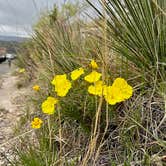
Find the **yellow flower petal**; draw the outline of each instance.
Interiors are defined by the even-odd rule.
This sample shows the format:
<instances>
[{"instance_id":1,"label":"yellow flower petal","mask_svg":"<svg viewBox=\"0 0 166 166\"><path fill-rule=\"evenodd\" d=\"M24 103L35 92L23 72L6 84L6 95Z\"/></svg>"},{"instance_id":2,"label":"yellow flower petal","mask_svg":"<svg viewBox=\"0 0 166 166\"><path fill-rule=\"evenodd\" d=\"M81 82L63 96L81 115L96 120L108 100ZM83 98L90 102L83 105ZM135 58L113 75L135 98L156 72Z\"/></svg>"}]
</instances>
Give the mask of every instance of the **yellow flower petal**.
<instances>
[{"instance_id":1,"label":"yellow flower petal","mask_svg":"<svg viewBox=\"0 0 166 166\"><path fill-rule=\"evenodd\" d=\"M99 80L101 77L101 73L95 72L97 71L92 71L91 73L84 78L87 82L92 83L99 81Z\"/></svg>"},{"instance_id":2,"label":"yellow flower petal","mask_svg":"<svg viewBox=\"0 0 166 166\"><path fill-rule=\"evenodd\" d=\"M67 75L65 74L61 75L56 75L52 81L51 83L56 86L60 86L63 81L67 79Z\"/></svg>"},{"instance_id":3,"label":"yellow flower petal","mask_svg":"<svg viewBox=\"0 0 166 166\"><path fill-rule=\"evenodd\" d=\"M43 113L50 114L54 114L55 110L55 104L59 103L58 102L58 100L56 98L52 97L48 97L44 102L43 100L42 107L41 105Z\"/></svg>"},{"instance_id":4,"label":"yellow flower petal","mask_svg":"<svg viewBox=\"0 0 166 166\"><path fill-rule=\"evenodd\" d=\"M20 70L19 68L19 73L24 73L25 71L24 67L23 69L22 67Z\"/></svg>"},{"instance_id":5,"label":"yellow flower petal","mask_svg":"<svg viewBox=\"0 0 166 166\"><path fill-rule=\"evenodd\" d=\"M95 60L92 60L90 64L90 65L93 69L97 69L98 67L97 62L96 64Z\"/></svg>"},{"instance_id":6,"label":"yellow flower petal","mask_svg":"<svg viewBox=\"0 0 166 166\"><path fill-rule=\"evenodd\" d=\"M63 75L56 75L51 83L55 86L55 92L57 92L57 95L61 97L62 97L66 96L68 92L71 88L72 87L71 82L67 79L67 75L65 74Z\"/></svg>"},{"instance_id":7,"label":"yellow flower petal","mask_svg":"<svg viewBox=\"0 0 166 166\"><path fill-rule=\"evenodd\" d=\"M41 127L41 124L44 122L39 118L34 118L32 122L31 123L31 127L35 129L37 129Z\"/></svg>"},{"instance_id":8,"label":"yellow flower petal","mask_svg":"<svg viewBox=\"0 0 166 166\"><path fill-rule=\"evenodd\" d=\"M71 72L71 79L74 80L78 79L83 73L84 75L84 69L82 68L78 68L80 69L77 69Z\"/></svg>"},{"instance_id":9,"label":"yellow flower petal","mask_svg":"<svg viewBox=\"0 0 166 166\"><path fill-rule=\"evenodd\" d=\"M124 99L128 99L132 96L133 92L133 88L129 85L125 79L121 78L116 78L115 81L114 81L112 86L120 89L121 92L121 96L122 95Z\"/></svg>"},{"instance_id":10,"label":"yellow flower petal","mask_svg":"<svg viewBox=\"0 0 166 166\"><path fill-rule=\"evenodd\" d=\"M123 101L123 98L120 93L120 89L117 88L112 86L105 86L103 92L105 99L110 105L115 105L115 104Z\"/></svg>"},{"instance_id":11,"label":"yellow flower petal","mask_svg":"<svg viewBox=\"0 0 166 166\"><path fill-rule=\"evenodd\" d=\"M103 82L101 81L99 81L94 84L96 85L93 85L89 86L88 91L89 93L95 95L102 96L103 86Z\"/></svg>"},{"instance_id":12,"label":"yellow flower petal","mask_svg":"<svg viewBox=\"0 0 166 166\"><path fill-rule=\"evenodd\" d=\"M67 83L62 84L62 87L56 88L55 91L56 91L58 96L63 97L65 97L70 89L71 89L71 83L69 82L65 82Z\"/></svg>"},{"instance_id":13,"label":"yellow flower petal","mask_svg":"<svg viewBox=\"0 0 166 166\"><path fill-rule=\"evenodd\" d=\"M38 85L34 85L33 88L34 91L39 91L40 90L40 86Z\"/></svg>"}]
</instances>

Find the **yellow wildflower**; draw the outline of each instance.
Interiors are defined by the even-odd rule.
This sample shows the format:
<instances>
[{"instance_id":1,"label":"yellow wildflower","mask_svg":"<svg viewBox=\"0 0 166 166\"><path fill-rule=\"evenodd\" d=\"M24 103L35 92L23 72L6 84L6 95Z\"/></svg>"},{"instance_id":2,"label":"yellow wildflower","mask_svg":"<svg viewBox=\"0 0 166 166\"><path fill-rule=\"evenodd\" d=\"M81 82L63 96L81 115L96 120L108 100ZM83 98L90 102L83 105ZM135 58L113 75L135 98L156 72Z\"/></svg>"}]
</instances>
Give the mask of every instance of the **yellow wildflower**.
<instances>
[{"instance_id":1,"label":"yellow wildflower","mask_svg":"<svg viewBox=\"0 0 166 166\"><path fill-rule=\"evenodd\" d=\"M34 118L32 122L31 123L31 127L35 129L38 129L42 126L40 125L44 122L39 118Z\"/></svg>"},{"instance_id":2,"label":"yellow wildflower","mask_svg":"<svg viewBox=\"0 0 166 166\"><path fill-rule=\"evenodd\" d=\"M71 72L71 79L74 80L78 79L83 73L84 75L84 69L82 68L78 68L80 69L77 69Z\"/></svg>"},{"instance_id":3,"label":"yellow wildflower","mask_svg":"<svg viewBox=\"0 0 166 166\"><path fill-rule=\"evenodd\" d=\"M49 97L42 103L42 107L41 105L43 113L50 114L54 114L55 110L55 104L59 103L57 102L59 101L55 98L53 97Z\"/></svg>"},{"instance_id":4,"label":"yellow wildflower","mask_svg":"<svg viewBox=\"0 0 166 166\"><path fill-rule=\"evenodd\" d=\"M123 101L123 99L120 92L120 89L112 86L104 86L104 88L103 92L105 100L111 105L115 105L115 104Z\"/></svg>"},{"instance_id":5,"label":"yellow wildflower","mask_svg":"<svg viewBox=\"0 0 166 166\"><path fill-rule=\"evenodd\" d=\"M91 60L90 67L91 65L92 69L97 69L98 67L97 62L96 64L95 60Z\"/></svg>"},{"instance_id":6,"label":"yellow wildflower","mask_svg":"<svg viewBox=\"0 0 166 166\"><path fill-rule=\"evenodd\" d=\"M40 86L39 85L35 85L32 87L34 91L39 91L40 90Z\"/></svg>"},{"instance_id":7,"label":"yellow wildflower","mask_svg":"<svg viewBox=\"0 0 166 166\"><path fill-rule=\"evenodd\" d=\"M90 94L101 96L102 95L103 87L103 82L101 81L96 82L94 85L89 86L88 91Z\"/></svg>"},{"instance_id":8,"label":"yellow wildflower","mask_svg":"<svg viewBox=\"0 0 166 166\"><path fill-rule=\"evenodd\" d=\"M112 86L115 87L116 87L120 89L121 96L122 95L125 100L130 98L132 96L133 92L133 88L129 85L125 79L121 78L116 78L118 79L114 79L116 80L114 81Z\"/></svg>"},{"instance_id":9,"label":"yellow wildflower","mask_svg":"<svg viewBox=\"0 0 166 166\"><path fill-rule=\"evenodd\" d=\"M55 92L57 92L57 95L62 97L66 96L68 92L71 88L71 83L67 78L66 74L62 75L56 75L51 83L55 86Z\"/></svg>"},{"instance_id":10,"label":"yellow wildflower","mask_svg":"<svg viewBox=\"0 0 166 166\"><path fill-rule=\"evenodd\" d=\"M19 73L24 73L25 71L25 69L24 68L20 68L19 71Z\"/></svg>"},{"instance_id":11,"label":"yellow wildflower","mask_svg":"<svg viewBox=\"0 0 166 166\"><path fill-rule=\"evenodd\" d=\"M99 81L99 80L101 77L101 73L95 72L97 71L92 71L91 73L84 78L87 82L93 83Z\"/></svg>"}]
</instances>

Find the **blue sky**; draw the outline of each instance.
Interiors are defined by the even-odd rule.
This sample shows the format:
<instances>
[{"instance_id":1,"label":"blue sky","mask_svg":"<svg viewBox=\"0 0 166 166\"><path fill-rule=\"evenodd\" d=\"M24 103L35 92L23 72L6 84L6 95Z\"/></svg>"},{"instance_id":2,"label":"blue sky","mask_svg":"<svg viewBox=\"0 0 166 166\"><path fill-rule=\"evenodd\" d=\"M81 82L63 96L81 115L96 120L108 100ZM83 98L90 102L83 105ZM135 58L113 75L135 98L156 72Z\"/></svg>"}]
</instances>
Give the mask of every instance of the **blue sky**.
<instances>
[{"instance_id":1,"label":"blue sky","mask_svg":"<svg viewBox=\"0 0 166 166\"><path fill-rule=\"evenodd\" d=\"M53 5L55 4L59 5L65 2L63 1L65 0L0 0L0 35L4 35L21 36L25 36L29 35L32 30L31 31L31 26L37 21L42 11L46 11L52 9Z\"/></svg>"}]
</instances>

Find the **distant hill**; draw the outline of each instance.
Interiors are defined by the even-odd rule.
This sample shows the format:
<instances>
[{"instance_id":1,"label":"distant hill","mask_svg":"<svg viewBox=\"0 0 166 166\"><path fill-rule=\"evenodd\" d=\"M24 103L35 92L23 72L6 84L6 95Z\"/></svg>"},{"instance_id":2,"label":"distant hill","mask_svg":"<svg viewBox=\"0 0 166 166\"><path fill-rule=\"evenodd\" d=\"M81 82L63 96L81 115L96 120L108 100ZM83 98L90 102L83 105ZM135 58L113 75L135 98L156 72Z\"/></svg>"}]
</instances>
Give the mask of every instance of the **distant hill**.
<instances>
[{"instance_id":1,"label":"distant hill","mask_svg":"<svg viewBox=\"0 0 166 166\"><path fill-rule=\"evenodd\" d=\"M18 43L23 42L29 38L24 37L10 36L4 36L0 35L0 41L9 42L20 42Z\"/></svg>"},{"instance_id":2,"label":"distant hill","mask_svg":"<svg viewBox=\"0 0 166 166\"><path fill-rule=\"evenodd\" d=\"M22 43L23 42L31 38L20 37L12 36L4 36L0 35L0 46L1 48L5 48L7 53L16 53L17 51L20 47Z\"/></svg>"}]
</instances>

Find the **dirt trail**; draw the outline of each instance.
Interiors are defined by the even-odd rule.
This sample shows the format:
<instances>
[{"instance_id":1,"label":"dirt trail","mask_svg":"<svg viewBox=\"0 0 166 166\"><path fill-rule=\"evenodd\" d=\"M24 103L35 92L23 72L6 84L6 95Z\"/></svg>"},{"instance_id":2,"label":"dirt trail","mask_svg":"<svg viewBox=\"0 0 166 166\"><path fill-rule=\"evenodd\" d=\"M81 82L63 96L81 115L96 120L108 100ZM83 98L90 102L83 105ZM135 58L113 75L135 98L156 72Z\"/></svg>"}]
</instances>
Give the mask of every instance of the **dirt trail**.
<instances>
[{"instance_id":1,"label":"dirt trail","mask_svg":"<svg viewBox=\"0 0 166 166\"><path fill-rule=\"evenodd\" d=\"M4 156L11 158L13 157L11 153L12 153L11 146L10 144L3 144L13 137L13 131L14 127L19 119L23 112L19 109L22 103L21 101L19 105L18 99L20 99L20 96L24 94L25 93L25 89L17 89L16 85L19 77L11 75L11 73L7 73L0 78L0 165L4 166L11 165L9 164L8 164Z\"/></svg>"},{"instance_id":2,"label":"dirt trail","mask_svg":"<svg viewBox=\"0 0 166 166\"><path fill-rule=\"evenodd\" d=\"M17 81L17 77L15 76L11 76L10 74L6 74L6 75L2 77L2 85L0 89L0 108L3 109L7 110L12 113L15 112L16 107L15 106L12 102L12 99L16 92L16 89L15 85Z\"/></svg>"}]
</instances>

